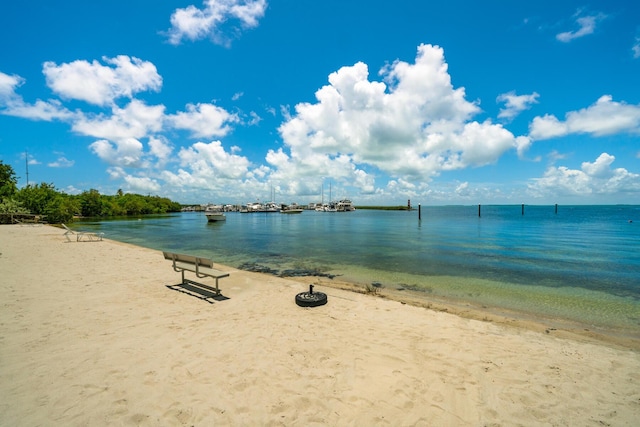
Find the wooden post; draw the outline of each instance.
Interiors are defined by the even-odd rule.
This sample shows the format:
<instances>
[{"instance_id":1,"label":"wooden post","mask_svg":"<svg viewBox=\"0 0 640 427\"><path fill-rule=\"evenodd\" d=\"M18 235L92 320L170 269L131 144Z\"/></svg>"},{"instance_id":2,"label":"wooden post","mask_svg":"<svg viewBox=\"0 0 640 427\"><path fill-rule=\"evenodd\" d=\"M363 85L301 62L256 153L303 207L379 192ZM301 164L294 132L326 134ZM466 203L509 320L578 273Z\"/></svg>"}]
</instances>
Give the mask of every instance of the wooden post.
<instances>
[{"instance_id":1,"label":"wooden post","mask_svg":"<svg viewBox=\"0 0 640 427\"><path fill-rule=\"evenodd\" d=\"M521 214L524 215L524 204L522 204L521 209Z\"/></svg>"},{"instance_id":2,"label":"wooden post","mask_svg":"<svg viewBox=\"0 0 640 427\"><path fill-rule=\"evenodd\" d=\"M558 204L555 204L555 214L559 213L558 212Z\"/></svg>"},{"instance_id":3,"label":"wooden post","mask_svg":"<svg viewBox=\"0 0 640 427\"><path fill-rule=\"evenodd\" d=\"M421 220L421 204L419 204L418 207L418 219Z\"/></svg>"},{"instance_id":4,"label":"wooden post","mask_svg":"<svg viewBox=\"0 0 640 427\"><path fill-rule=\"evenodd\" d=\"M479 204L478 207L478 216L480 219L481 215L481 204Z\"/></svg>"}]
</instances>

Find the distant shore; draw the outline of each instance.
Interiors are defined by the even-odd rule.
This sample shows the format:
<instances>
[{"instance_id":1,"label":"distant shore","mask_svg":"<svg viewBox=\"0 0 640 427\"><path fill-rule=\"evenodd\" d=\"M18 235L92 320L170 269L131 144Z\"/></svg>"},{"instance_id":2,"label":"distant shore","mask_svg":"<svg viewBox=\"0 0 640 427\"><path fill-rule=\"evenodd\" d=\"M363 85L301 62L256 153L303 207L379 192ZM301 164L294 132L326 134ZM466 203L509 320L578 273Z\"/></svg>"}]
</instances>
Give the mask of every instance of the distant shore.
<instances>
[{"instance_id":1,"label":"distant shore","mask_svg":"<svg viewBox=\"0 0 640 427\"><path fill-rule=\"evenodd\" d=\"M415 210L416 208L412 206L410 207L405 205L405 206L400 205L398 206L356 206L356 209L369 210L385 210L400 211L404 211Z\"/></svg>"},{"instance_id":2,"label":"distant shore","mask_svg":"<svg viewBox=\"0 0 640 427\"><path fill-rule=\"evenodd\" d=\"M640 415L640 350L625 349L622 344L500 316L437 302L411 301L411 294L393 295L387 291L354 292L348 283L321 281L315 288L329 295L327 306L300 309L293 300L296 293L304 291L310 278L286 279L219 266L232 274L220 283L224 298L207 301L167 288L181 280L158 251L107 240L100 242L67 242L61 229L49 226L0 226L0 265L3 308L0 312L0 391L5 398L0 405L0 425L240 425L374 425L385 423L396 425L634 425Z\"/></svg>"}]
</instances>

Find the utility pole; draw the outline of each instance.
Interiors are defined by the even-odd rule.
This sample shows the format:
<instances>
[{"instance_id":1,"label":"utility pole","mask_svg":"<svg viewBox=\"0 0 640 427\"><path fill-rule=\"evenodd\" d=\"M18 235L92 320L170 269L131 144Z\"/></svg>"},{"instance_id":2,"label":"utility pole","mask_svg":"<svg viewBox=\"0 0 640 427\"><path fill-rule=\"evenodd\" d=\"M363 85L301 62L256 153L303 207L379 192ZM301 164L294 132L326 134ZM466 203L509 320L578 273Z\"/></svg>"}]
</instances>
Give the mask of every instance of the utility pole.
<instances>
[{"instance_id":1,"label":"utility pole","mask_svg":"<svg viewBox=\"0 0 640 427\"><path fill-rule=\"evenodd\" d=\"M27 186L29 186L29 179L28 162L28 152L29 151L25 150L25 154L26 170L26 176Z\"/></svg>"}]
</instances>

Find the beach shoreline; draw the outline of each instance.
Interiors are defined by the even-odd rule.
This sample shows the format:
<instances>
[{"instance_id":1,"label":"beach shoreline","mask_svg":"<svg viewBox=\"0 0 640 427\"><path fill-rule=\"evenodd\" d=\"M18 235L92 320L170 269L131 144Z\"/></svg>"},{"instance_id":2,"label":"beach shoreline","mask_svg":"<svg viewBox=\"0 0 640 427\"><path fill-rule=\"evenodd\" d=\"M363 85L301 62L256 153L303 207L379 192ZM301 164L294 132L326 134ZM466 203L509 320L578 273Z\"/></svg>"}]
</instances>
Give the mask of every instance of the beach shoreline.
<instances>
[{"instance_id":1,"label":"beach shoreline","mask_svg":"<svg viewBox=\"0 0 640 427\"><path fill-rule=\"evenodd\" d=\"M158 251L106 239L102 242L66 242L62 230L54 227L0 226L0 267L4 300L0 318L0 389L6 398L0 405L0 425L205 425L216 424L283 425L587 425L592 424L633 425L640 415L640 355L637 340L569 327L565 329L515 313L498 313L465 304L427 300L408 291L381 289L377 295L362 293L362 289L346 282L312 277L283 278L218 266L232 274L219 283L226 300L208 302L169 289L180 277ZM313 283L330 297L327 306L305 309L295 306L294 295Z\"/></svg>"},{"instance_id":2,"label":"beach shoreline","mask_svg":"<svg viewBox=\"0 0 640 427\"><path fill-rule=\"evenodd\" d=\"M566 319L544 317L537 313L510 310L502 307L490 307L473 303L467 300L454 301L450 298L434 296L423 292L410 290L399 290L391 288L378 288L374 291L368 291L365 284L333 279L306 276L286 278L307 285L312 284L364 294L435 311L449 313L453 315L469 319L493 323L508 327L520 328L536 332L541 332L575 340L582 340L616 346L625 349L640 351L640 329L635 333L605 328L593 325L588 325Z\"/></svg>"}]
</instances>

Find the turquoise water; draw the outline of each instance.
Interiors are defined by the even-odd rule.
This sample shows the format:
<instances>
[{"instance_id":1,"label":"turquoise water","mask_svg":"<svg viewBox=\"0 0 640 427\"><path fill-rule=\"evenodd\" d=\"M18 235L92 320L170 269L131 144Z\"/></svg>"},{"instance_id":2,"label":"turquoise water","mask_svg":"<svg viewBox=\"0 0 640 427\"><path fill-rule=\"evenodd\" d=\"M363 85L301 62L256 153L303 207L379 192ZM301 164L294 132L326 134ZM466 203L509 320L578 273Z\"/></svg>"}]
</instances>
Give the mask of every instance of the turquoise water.
<instances>
[{"instance_id":1,"label":"turquoise water","mask_svg":"<svg viewBox=\"0 0 640 427\"><path fill-rule=\"evenodd\" d=\"M108 238L160 250L200 254L234 267L249 263L281 272L291 269L320 271L347 280L364 284L375 282L386 288L418 290L430 298L447 298L493 308L503 308L549 319L564 319L595 327L611 328L637 335L640 330L640 206L559 206L556 214L553 206L525 206L524 216L521 206L482 206L480 218L477 206L422 207L420 221L417 212L360 210L346 213L331 213L308 211L298 215L284 215L277 213L227 213L227 222L208 223L203 213L186 213L157 217L83 223L105 233Z\"/></svg>"}]
</instances>

